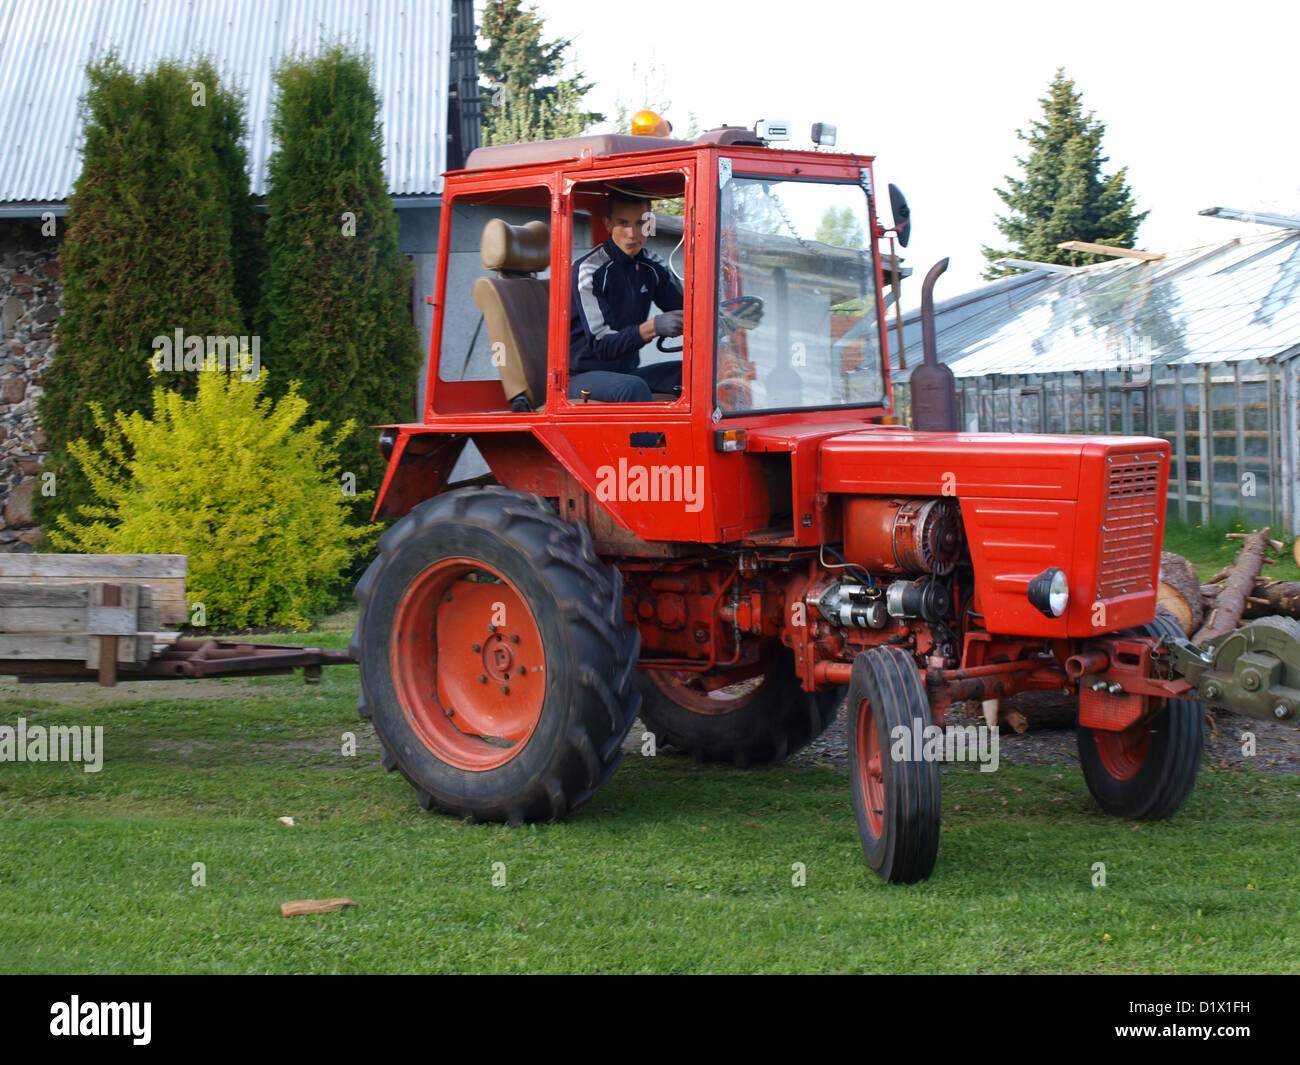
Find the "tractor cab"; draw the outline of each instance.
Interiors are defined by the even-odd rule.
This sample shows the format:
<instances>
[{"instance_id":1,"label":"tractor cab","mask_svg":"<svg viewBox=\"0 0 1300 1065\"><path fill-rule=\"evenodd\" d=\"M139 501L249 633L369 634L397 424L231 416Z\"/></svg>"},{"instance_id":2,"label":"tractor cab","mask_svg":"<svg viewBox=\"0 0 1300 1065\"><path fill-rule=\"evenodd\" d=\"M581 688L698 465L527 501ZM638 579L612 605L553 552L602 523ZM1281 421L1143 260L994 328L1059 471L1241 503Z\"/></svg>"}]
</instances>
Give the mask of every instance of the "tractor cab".
<instances>
[{"instance_id":1,"label":"tractor cab","mask_svg":"<svg viewBox=\"0 0 1300 1065\"><path fill-rule=\"evenodd\" d=\"M776 481L790 482L795 446L779 428L795 426L810 439L893 418L884 309L885 283L870 156L773 147L777 123L750 130L727 126L690 140L659 136L603 135L478 149L445 181L428 382L420 426L391 426L388 450L439 451L439 470L472 438L499 482L559 497L554 481L572 478L608 507L615 524L646 540L708 541L739 538L751 530L785 531L778 539L813 542L823 534L820 515L806 523ZM578 382L573 343L582 299L592 301L586 318L614 331L636 323L612 321L602 295L580 287L582 267L612 245L608 216L612 194L629 192L647 199L641 255L670 272L682 295L683 335L640 342L637 364L656 385L641 402L600 402ZM701 472L700 481L729 488L671 511L639 495L620 469L640 465ZM386 482L375 514L398 516L419 500ZM773 442L746 445L749 435L776 432ZM443 439L411 442L433 430ZM602 470L617 474L602 487Z\"/></svg>"}]
</instances>

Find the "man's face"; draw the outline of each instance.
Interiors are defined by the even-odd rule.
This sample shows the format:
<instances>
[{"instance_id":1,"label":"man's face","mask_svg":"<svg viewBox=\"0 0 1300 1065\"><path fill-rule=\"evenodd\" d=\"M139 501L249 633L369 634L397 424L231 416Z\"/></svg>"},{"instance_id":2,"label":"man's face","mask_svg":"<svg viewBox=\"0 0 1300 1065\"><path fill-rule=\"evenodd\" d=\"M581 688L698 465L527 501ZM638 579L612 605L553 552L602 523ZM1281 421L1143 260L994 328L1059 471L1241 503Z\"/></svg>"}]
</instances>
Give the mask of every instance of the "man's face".
<instances>
[{"instance_id":1,"label":"man's face","mask_svg":"<svg viewBox=\"0 0 1300 1065\"><path fill-rule=\"evenodd\" d=\"M645 244L650 206L649 201L638 203L628 203L618 202L613 206L611 214L606 217L606 222L614 242L628 257L635 257Z\"/></svg>"}]
</instances>

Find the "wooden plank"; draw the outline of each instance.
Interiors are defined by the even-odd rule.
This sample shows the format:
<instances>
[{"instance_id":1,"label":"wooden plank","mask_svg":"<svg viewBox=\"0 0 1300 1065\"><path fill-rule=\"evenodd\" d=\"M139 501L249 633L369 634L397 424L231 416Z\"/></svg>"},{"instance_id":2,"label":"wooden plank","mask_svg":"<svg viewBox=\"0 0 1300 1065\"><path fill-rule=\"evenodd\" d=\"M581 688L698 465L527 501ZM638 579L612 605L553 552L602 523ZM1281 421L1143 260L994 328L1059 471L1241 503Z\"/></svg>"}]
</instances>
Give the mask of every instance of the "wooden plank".
<instances>
[{"instance_id":1,"label":"wooden plank","mask_svg":"<svg viewBox=\"0 0 1300 1065\"><path fill-rule=\"evenodd\" d=\"M84 661L87 654L87 637L83 634L52 635L48 634L0 633L0 661L8 659L25 660L55 659Z\"/></svg>"},{"instance_id":2,"label":"wooden plank","mask_svg":"<svg viewBox=\"0 0 1300 1065\"><path fill-rule=\"evenodd\" d=\"M94 555L4 554L0 556L0 589L46 585L55 587L83 584L88 581L111 580L121 585L147 586L151 593L151 605L159 608L164 624L179 625L189 623L189 613L185 588L187 557L183 555Z\"/></svg>"},{"instance_id":3,"label":"wooden plank","mask_svg":"<svg viewBox=\"0 0 1300 1065\"><path fill-rule=\"evenodd\" d=\"M98 683L102 686L115 686L118 648L118 637L111 635L99 636ZM122 600L121 589L119 585L105 583L101 587L100 599L103 606L109 607L121 605ZM94 601L95 597L92 592L92 607L96 605Z\"/></svg>"},{"instance_id":4,"label":"wooden plank","mask_svg":"<svg viewBox=\"0 0 1300 1065\"><path fill-rule=\"evenodd\" d=\"M0 610L73 608L84 611L89 601L89 584L39 585L0 585ZM0 632L7 627L0 623Z\"/></svg>"},{"instance_id":5,"label":"wooden plank","mask_svg":"<svg viewBox=\"0 0 1300 1065\"><path fill-rule=\"evenodd\" d=\"M0 607L0 633L41 633L46 634L69 633L85 633L87 629L87 609L84 605L77 607L46 607L42 606L20 607Z\"/></svg>"},{"instance_id":6,"label":"wooden plank","mask_svg":"<svg viewBox=\"0 0 1300 1065\"><path fill-rule=\"evenodd\" d=\"M50 577L107 580L114 578L142 579L147 578L184 578L187 574L187 555L141 555L43 554L0 554L0 577Z\"/></svg>"},{"instance_id":7,"label":"wooden plank","mask_svg":"<svg viewBox=\"0 0 1300 1065\"><path fill-rule=\"evenodd\" d=\"M173 625L182 625L190 622L184 580L180 578L150 578L147 584L119 579L118 584L149 588L151 595L151 604L159 610L164 624ZM55 588L84 587L86 581L76 578L18 578L0 577L0 595L8 596L11 589L24 589L14 594L18 597L14 604L24 601L31 602L34 594L30 589L41 587Z\"/></svg>"},{"instance_id":8,"label":"wooden plank","mask_svg":"<svg viewBox=\"0 0 1300 1065\"><path fill-rule=\"evenodd\" d=\"M1076 251L1089 254L1137 259L1145 261L1156 261L1165 259L1165 254L1105 245L1075 240L1057 243L1057 248L1065 250Z\"/></svg>"}]
</instances>

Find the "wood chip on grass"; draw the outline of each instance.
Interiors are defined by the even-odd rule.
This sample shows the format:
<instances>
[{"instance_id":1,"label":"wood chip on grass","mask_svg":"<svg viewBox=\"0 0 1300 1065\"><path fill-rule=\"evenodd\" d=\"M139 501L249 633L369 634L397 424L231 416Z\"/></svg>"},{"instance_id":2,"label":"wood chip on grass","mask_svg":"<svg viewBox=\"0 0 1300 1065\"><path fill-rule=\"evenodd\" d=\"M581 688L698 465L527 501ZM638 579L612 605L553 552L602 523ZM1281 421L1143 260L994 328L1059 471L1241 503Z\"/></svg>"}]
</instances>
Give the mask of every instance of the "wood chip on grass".
<instances>
[{"instance_id":1,"label":"wood chip on grass","mask_svg":"<svg viewBox=\"0 0 1300 1065\"><path fill-rule=\"evenodd\" d=\"M344 898L324 900L297 900L283 903L280 908L281 914L286 917L300 915L326 913L357 906L357 902Z\"/></svg>"}]
</instances>

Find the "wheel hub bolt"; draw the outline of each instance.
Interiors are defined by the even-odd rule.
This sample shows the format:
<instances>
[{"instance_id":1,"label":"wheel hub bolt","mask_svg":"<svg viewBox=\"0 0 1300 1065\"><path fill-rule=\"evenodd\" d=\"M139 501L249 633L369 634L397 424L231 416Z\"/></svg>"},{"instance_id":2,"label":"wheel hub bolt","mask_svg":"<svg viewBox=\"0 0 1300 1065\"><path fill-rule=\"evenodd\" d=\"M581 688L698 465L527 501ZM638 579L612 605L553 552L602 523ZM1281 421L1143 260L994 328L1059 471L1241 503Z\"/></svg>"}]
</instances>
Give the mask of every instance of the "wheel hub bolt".
<instances>
[{"instance_id":1,"label":"wheel hub bolt","mask_svg":"<svg viewBox=\"0 0 1300 1065\"><path fill-rule=\"evenodd\" d=\"M510 638L512 643L519 643L520 638L518 634L512 634Z\"/></svg>"},{"instance_id":2,"label":"wheel hub bolt","mask_svg":"<svg viewBox=\"0 0 1300 1065\"><path fill-rule=\"evenodd\" d=\"M472 645L472 652L477 653L481 653L481 645L476 643Z\"/></svg>"},{"instance_id":3,"label":"wheel hub bolt","mask_svg":"<svg viewBox=\"0 0 1300 1065\"><path fill-rule=\"evenodd\" d=\"M509 695L510 690L509 685L501 685L501 693Z\"/></svg>"},{"instance_id":4,"label":"wheel hub bolt","mask_svg":"<svg viewBox=\"0 0 1300 1065\"><path fill-rule=\"evenodd\" d=\"M519 666L517 671L520 676L526 675L527 670L525 666Z\"/></svg>"},{"instance_id":5,"label":"wheel hub bolt","mask_svg":"<svg viewBox=\"0 0 1300 1065\"><path fill-rule=\"evenodd\" d=\"M480 674L478 677L478 681L481 683L487 683L487 678L485 674Z\"/></svg>"}]
</instances>

